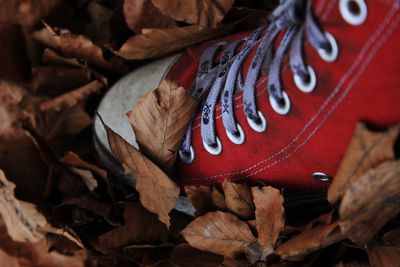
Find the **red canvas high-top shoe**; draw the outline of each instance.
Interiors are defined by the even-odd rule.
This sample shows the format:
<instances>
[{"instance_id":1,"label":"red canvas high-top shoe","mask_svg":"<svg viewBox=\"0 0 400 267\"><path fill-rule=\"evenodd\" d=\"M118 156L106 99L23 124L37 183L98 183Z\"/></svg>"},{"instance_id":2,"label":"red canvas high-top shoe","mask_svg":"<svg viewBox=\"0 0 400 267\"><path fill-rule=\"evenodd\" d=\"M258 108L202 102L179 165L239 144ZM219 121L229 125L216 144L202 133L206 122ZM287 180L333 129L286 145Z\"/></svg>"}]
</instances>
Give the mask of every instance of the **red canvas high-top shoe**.
<instances>
[{"instance_id":1,"label":"red canvas high-top shoe","mask_svg":"<svg viewBox=\"0 0 400 267\"><path fill-rule=\"evenodd\" d=\"M400 79L398 73L400 65L400 26L400 0L319 0L283 0L272 15L270 24L251 33L234 35L221 42L213 42L189 49L185 53L168 57L136 70L116 84L106 96L99 108L99 112L110 127L134 145L134 135L125 114L144 93L156 87L162 78L174 79L185 88L191 88L191 94L202 103L201 109L194 119L184 139L175 168L175 177L183 184L205 184L229 180L256 179L275 186L302 189L316 189L326 187L329 183L323 182L334 175L348 145L357 122L363 121L380 128L387 127L400 122ZM105 133L97 120L94 128L103 145L107 145Z\"/></svg>"}]
</instances>

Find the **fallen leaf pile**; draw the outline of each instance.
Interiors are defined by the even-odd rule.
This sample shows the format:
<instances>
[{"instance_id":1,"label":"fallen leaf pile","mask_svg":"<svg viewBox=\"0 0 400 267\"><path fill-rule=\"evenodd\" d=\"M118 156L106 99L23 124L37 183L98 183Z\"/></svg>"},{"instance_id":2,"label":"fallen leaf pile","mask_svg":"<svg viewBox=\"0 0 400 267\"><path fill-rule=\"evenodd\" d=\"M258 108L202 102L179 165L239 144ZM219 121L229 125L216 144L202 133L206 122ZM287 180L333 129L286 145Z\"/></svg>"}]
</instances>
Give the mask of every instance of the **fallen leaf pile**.
<instances>
[{"instance_id":1,"label":"fallen leaf pile","mask_svg":"<svg viewBox=\"0 0 400 267\"><path fill-rule=\"evenodd\" d=\"M263 184L233 183L226 181L220 185L179 187L170 176L180 142L197 105L184 88L169 80L164 80L158 88L144 96L128 115L135 132L140 149L136 149L105 125L111 150L125 173L118 173L106 169L98 158L92 139L92 122L98 104L105 92L125 74L154 58L174 52L203 41L243 30L249 30L265 20L269 11L279 1L201 0L0 0L0 192L0 266L11 267L60 267L194 266L400 266L400 161L395 157L394 147L399 135L399 126L383 131L372 131L364 124L359 124L332 184L327 192L293 194ZM186 213L179 205L190 209Z\"/></svg>"}]
</instances>

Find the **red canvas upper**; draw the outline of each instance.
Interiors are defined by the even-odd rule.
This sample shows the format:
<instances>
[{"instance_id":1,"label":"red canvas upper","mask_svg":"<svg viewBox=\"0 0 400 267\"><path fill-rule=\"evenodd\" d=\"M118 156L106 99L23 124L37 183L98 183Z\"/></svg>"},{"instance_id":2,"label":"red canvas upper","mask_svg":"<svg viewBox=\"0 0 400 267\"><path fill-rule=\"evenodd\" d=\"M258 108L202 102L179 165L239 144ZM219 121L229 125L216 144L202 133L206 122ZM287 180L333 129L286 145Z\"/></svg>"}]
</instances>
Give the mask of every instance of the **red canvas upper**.
<instances>
[{"instance_id":1,"label":"red canvas upper","mask_svg":"<svg viewBox=\"0 0 400 267\"><path fill-rule=\"evenodd\" d=\"M204 147L200 133L201 113L194 119L192 143L195 153L195 160L190 164L185 164L178 159L175 168L175 175L182 184L204 184L218 182L225 180L253 179L262 180L274 186L298 189L311 189L326 188L329 184L317 180L311 175L315 172L321 172L334 176L340 162L351 138L357 122L363 121L375 127L384 128L400 122L400 79L398 75L400 60L398 53L400 46L400 31L398 25L400 21L399 1L383 0L373 0L365 1L368 8L367 18L363 24L356 26L348 24L343 18L339 10L339 1L313 1L314 11L323 29L335 37L339 47L339 57L332 63L323 61L317 52L306 42L304 53L306 62L314 68L317 78L317 85L314 91L308 94L301 92L294 83L292 73L285 60L281 74L283 86L291 100L291 109L287 115L280 115L273 111L268 100L267 76L259 74L256 91L258 108L265 116L268 122L268 129L262 133L255 132L248 124L242 108L242 92L237 93L234 100L236 121L242 126L246 136L244 144L238 145L232 143L226 135L221 116L221 108L219 103L216 112L216 132L222 144L222 153L216 156L209 154ZM189 88L196 76L200 56L202 52L210 43L189 50L172 67L168 76L178 81L184 88ZM243 38L247 33L231 36L229 40ZM250 61L254 53L245 62L244 75Z\"/></svg>"}]
</instances>

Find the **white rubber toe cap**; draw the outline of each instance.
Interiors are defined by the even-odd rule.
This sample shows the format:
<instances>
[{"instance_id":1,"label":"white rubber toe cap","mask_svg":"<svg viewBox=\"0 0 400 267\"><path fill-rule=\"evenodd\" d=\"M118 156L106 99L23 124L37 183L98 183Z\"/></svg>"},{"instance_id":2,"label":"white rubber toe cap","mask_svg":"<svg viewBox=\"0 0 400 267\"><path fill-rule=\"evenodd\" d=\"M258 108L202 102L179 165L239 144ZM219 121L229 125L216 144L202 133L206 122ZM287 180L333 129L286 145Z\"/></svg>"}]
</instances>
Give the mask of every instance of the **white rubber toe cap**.
<instances>
[{"instance_id":1,"label":"white rubber toe cap","mask_svg":"<svg viewBox=\"0 0 400 267\"><path fill-rule=\"evenodd\" d=\"M116 132L133 146L138 147L138 146L135 140L135 136L126 114L129 110L130 111L139 98L148 92L158 87L158 86L171 67L177 60L181 54L175 54L173 55L150 63L133 71L113 85L103 98L99 106L97 111L104 121L106 125ZM94 124L94 133L103 146L109 150L109 147L105 130L99 118L95 115Z\"/></svg>"}]
</instances>

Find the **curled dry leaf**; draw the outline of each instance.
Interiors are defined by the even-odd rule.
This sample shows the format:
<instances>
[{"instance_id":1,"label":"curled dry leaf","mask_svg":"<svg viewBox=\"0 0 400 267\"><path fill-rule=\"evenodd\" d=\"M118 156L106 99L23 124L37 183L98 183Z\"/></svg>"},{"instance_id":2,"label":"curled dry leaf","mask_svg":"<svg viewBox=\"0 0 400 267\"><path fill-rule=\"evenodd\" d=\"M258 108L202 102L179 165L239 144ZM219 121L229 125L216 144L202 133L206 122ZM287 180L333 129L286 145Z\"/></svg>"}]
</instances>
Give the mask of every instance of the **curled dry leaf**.
<instances>
[{"instance_id":1,"label":"curled dry leaf","mask_svg":"<svg viewBox=\"0 0 400 267\"><path fill-rule=\"evenodd\" d=\"M104 87L104 84L96 80L87 84L76 89L70 91L60 96L44 101L40 103L39 108L42 111L58 111L75 106L75 105L84 100L93 93L98 92Z\"/></svg>"},{"instance_id":2,"label":"curled dry leaf","mask_svg":"<svg viewBox=\"0 0 400 267\"><path fill-rule=\"evenodd\" d=\"M44 28L34 32L32 35L35 39L48 47L58 52L68 58L75 58L83 65L100 72L115 74L124 74L128 72L129 68L124 60L114 55L105 59L102 49L95 44L83 35L74 34L66 30L55 30L46 24Z\"/></svg>"},{"instance_id":3,"label":"curled dry leaf","mask_svg":"<svg viewBox=\"0 0 400 267\"><path fill-rule=\"evenodd\" d=\"M126 23L129 29L133 31L138 34L140 34L143 28L168 28L172 26L176 26L175 20L168 16L163 15L160 10L156 8L150 0L125 0L123 6L123 11Z\"/></svg>"},{"instance_id":4,"label":"curled dry leaf","mask_svg":"<svg viewBox=\"0 0 400 267\"><path fill-rule=\"evenodd\" d=\"M184 189L186 193L188 198L193 206L196 210L196 213L198 216L203 214L208 211L213 207L212 198L211 199L212 188L208 186L202 185L198 185L200 186L185 186Z\"/></svg>"},{"instance_id":5,"label":"curled dry leaf","mask_svg":"<svg viewBox=\"0 0 400 267\"><path fill-rule=\"evenodd\" d=\"M389 161L379 165L376 169L371 169L357 180L353 182L345 192L339 211L340 218L339 223L343 233L349 237L354 242L360 244L364 244L375 235L380 228L388 221L400 212L400 207L399 203L400 197L400 161Z\"/></svg>"},{"instance_id":6,"label":"curled dry leaf","mask_svg":"<svg viewBox=\"0 0 400 267\"><path fill-rule=\"evenodd\" d=\"M197 218L185 228L182 232L185 239L192 247L233 258L239 253L244 253L247 246L256 239L253 236L248 225L232 214L219 211L215 212L210 212L202 216Z\"/></svg>"},{"instance_id":7,"label":"curled dry leaf","mask_svg":"<svg viewBox=\"0 0 400 267\"><path fill-rule=\"evenodd\" d=\"M0 170L0 211L1 217L7 229L9 235L13 240L21 242L35 242L39 240L43 237L43 233L39 229L47 224L46 220L42 214L37 211L33 204L17 200L14 196L15 185L7 180L2 170Z\"/></svg>"},{"instance_id":8,"label":"curled dry leaf","mask_svg":"<svg viewBox=\"0 0 400 267\"><path fill-rule=\"evenodd\" d=\"M32 78L29 89L33 92L40 92L40 94L58 95L67 91L77 88L90 82L92 78L91 73L88 69L82 68L75 68L60 66L38 66L32 68Z\"/></svg>"},{"instance_id":9,"label":"curled dry leaf","mask_svg":"<svg viewBox=\"0 0 400 267\"><path fill-rule=\"evenodd\" d=\"M189 25L189 26L169 28L165 29L143 29L141 35L136 35L128 39L116 54L128 60L151 58L157 57L168 54L172 52L175 52L188 46L227 33L231 30L233 25L226 26L222 25L215 29L207 28L195 25Z\"/></svg>"},{"instance_id":10,"label":"curled dry leaf","mask_svg":"<svg viewBox=\"0 0 400 267\"><path fill-rule=\"evenodd\" d=\"M168 237L168 232L166 227L158 220L156 215L149 212L138 203L127 203L124 213L125 224L114 229L98 237L100 248L105 251L121 248L133 244L147 244L162 243L166 241Z\"/></svg>"},{"instance_id":11,"label":"curled dry leaf","mask_svg":"<svg viewBox=\"0 0 400 267\"><path fill-rule=\"evenodd\" d=\"M239 184L233 183L226 181L224 181L223 186L225 197L225 202L229 210L231 211L240 217L248 219L254 217L254 208L255 210L251 188L247 184L243 183Z\"/></svg>"},{"instance_id":12,"label":"curled dry leaf","mask_svg":"<svg viewBox=\"0 0 400 267\"><path fill-rule=\"evenodd\" d=\"M395 267L399 266L400 260L400 228L395 228L383 236L380 243L375 242L371 242L367 247L367 251L369 260L372 267L379 267L383 266L388 267Z\"/></svg>"},{"instance_id":13,"label":"curled dry leaf","mask_svg":"<svg viewBox=\"0 0 400 267\"><path fill-rule=\"evenodd\" d=\"M344 239L345 237L341 232L338 224L335 222L329 225L321 225L317 226L311 230L306 232L301 233L279 246L277 248L275 251L276 254L280 256L284 259L296 258L301 256L306 255L312 252L340 241Z\"/></svg>"},{"instance_id":14,"label":"curled dry leaf","mask_svg":"<svg viewBox=\"0 0 400 267\"><path fill-rule=\"evenodd\" d=\"M60 161L64 163L75 169L75 170L84 171L87 173L88 170L90 173L95 175L96 183L98 184L100 181L100 186L104 184L107 189L107 191L110 198L115 201L116 197L115 192L110 182L108 177L108 173L103 169L93 164L87 162L81 159L76 153L69 151L64 156ZM93 175L90 176L93 177Z\"/></svg>"},{"instance_id":15,"label":"curled dry leaf","mask_svg":"<svg viewBox=\"0 0 400 267\"><path fill-rule=\"evenodd\" d=\"M395 141L399 134L400 126L394 127L385 132L373 132L368 130L366 125L359 123L356 128L350 143L343 159L338 169L335 177L328 191L328 201L331 203L336 203L342 198L346 189L352 182L356 180L364 173L371 168L375 167L382 162L389 160L394 159L394 151L393 146Z\"/></svg>"},{"instance_id":16,"label":"curled dry leaf","mask_svg":"<svg viewBox=\"0 0 400 267\"><path fill-rule=\"evenodd\" d=\"M207 252L196 249L187 244L180 244L174 248L174 250L171 256L171 261L180 267L190 267L194 266L211 267L219 266L223 261L224 258L222 256Z\"/></svg>"},{"instance_id":17,"label":"curled dry leaf","mask_svg":"<svg viewBox=\"0 0 400 267\"><path fill-rule=\"evenodd\" d=\"M256 226L258 233L258 240L261 245L265 248L272 250L274 247L279 235L284 229L285 221L284 217L283 198L279 190L269 186L261 188L255 187L251 189L253 194L256 211L255 210L256 218Z\"/></svg>"},{"instance_id":18,"label":"curled dry leaf","mask_svg":"<svg viewBox=\"0 0 400 267\"><path fill-rule=\"evenodd\" d=\"M157 89L148 93L141 98L129 114L129 119L133 127L137 141L142 152L165 171L169 173L175 161L178 149L182 139L187 129L187 125L193 117L197 106L197 101L189 95L188 91L169 80L163 80Z\"/></svg>"},{"instance_id":19,"label":"curled dry leaf","mask_svg":"<svg viewBox=\"0 0 400 267\"><path fill-rule=\"evenodd\" d=\"M123 165L127 173L129 173L135 180L136 189L140 195L140 201L145 208L152 212L157 214L159 220L169 227L170 221L169 213L175 205L179 195L179 187L163 172L152 162L107 126L105 124L104 126L106 130L109 144L112 151L117 158Z\"/></svg>"},{"instance_id":20,"label":"curled dry leaf","mask_svg":"<svg viewBox=\"0 0 400 267\"><path fill-rule=\"evenodd\" d=\"M168 1L158 0L151 0L154 5L163 13L175 19L180 21L184 21L190 24L194 24L206 27L217 27L231 7L233 6L234 0L172 0Z\"/></svg>"}]
</instances>

